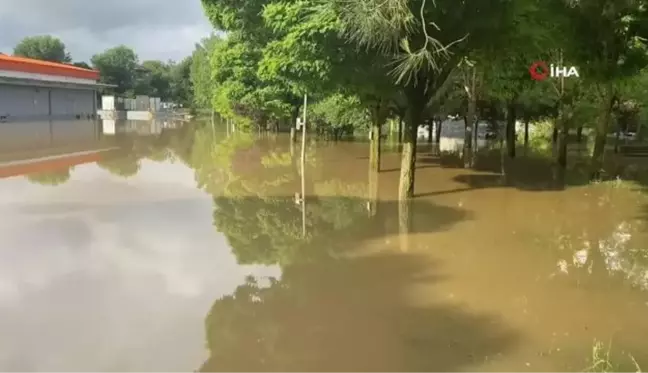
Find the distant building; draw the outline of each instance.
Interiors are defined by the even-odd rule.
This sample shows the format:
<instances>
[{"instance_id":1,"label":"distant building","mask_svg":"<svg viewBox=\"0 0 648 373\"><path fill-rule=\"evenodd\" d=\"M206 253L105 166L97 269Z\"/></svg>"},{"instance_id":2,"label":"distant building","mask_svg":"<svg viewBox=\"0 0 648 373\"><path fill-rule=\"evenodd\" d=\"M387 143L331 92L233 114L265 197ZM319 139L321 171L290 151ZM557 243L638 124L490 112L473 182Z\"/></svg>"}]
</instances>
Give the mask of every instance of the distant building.
<instances>
[{"instance_id":1,"label":"distant building","mask_svg":"<svg viewBox=\"0 0 648 373\"><path fill-rule=\"evenodd\" d=\"M100 76L98 71L77 67L71 65L5 55L0 55L0 122L27 121L55 119L84 119L97 114L97 90L108 85L98 83Z\"/></svg>"}]
</instances>

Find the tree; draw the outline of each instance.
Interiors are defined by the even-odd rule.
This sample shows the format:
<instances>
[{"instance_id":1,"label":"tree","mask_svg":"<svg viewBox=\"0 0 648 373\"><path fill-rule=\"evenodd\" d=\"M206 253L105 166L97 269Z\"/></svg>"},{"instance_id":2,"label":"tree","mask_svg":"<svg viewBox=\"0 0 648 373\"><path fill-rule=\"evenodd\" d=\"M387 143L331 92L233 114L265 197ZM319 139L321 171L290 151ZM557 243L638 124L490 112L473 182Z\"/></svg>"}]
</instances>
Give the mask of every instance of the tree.
<instances>
[{"instance_id":1,"label":"tree","mask_svg":"<svg viewBox=\"0 0 648 373\"><path fill-rule=\"evenodd\" d=\"M171 95L174 101L183 105L184 106L190 106L193 100L193 94L191 84L191 76L192 56L189 56L178 63L174 63L170 64L170 73Z\"/></svg>"},{"instance_id":2,"label":"tree","mask_svg":"<svg viewBox=\"0 0 648 373\"><path fill-rule=\"evenodd\" d=\"M107 93L115 93L119 94L132 95L135 87L136 79L136 70L138 66L138 57L132 49L126 46L123 45L106 50L102 53L94 55L91 59L92 65L101 72L101 82L107 84L113 84L117 86L116 88L107 89Z\"/></svg>"},{"instance_id":3,"label":"tree","mask_svg":"<svg viewBox=\"0 0 648 373\"><path fill-rule=\"evenodd\" d=\"M310 125L317 133L321 134L332 135L335 140L339 139L344 133L353 134L355 129L362 130L366 130L371 124L371 119L366 110L361 104L359 98L338 93L330 96L318 102L309 109Z\"/></svg>"},{"instance_id":4,"label":"tree","mask_svg":"<svg viewBox=\"0 0 648 373\"><path fill-rule=\"evenodd\" d=\"M598 121L595 130L594 147L591 156L591 178L598 178L603 164L603 157L613 109L618 100L622 83L630 78L636 77L648 63L648 3L644 0L602 0L570 2L563 5L571 26L568 37L576 41L575 58L581 69L580 73L596 92L600 106Z\"/></svg>"},{"instance_id":5,"label":"tree","mask_svg":"<svg viewBox=\"0 0 648 373\"><path fill-rule=\"evenodd\" d=\"M204 39L200 44L196 44L196 47L192 55L192 62L190 70L190 77L193 94L193 104L200 108L210 108L212 103L213 93L213 82L210 63L210 57L216 47L216 45L223 42L217 35L213 35L208 38Z\"/></svg>"},{"instance_id":6,"label":"tree","mask_svg":"<svg viewBox=\"0 0 648 373\"><path fill-rule=\"evenodd\" d=\"M80 61L82 62L75 62L71 64L74 65L74 66L86 69L92 69L92 67L88 64L86 62Z\"/></svg>"},{"instance_id":7,"label":"tree","mask_svg":"<svg viewBox=\"0 0 648 373\"><path fill-rule=\"evenodd\" d=\"M71 62L71 58L69 54L66 50L65 44L58 38L48 35L42 36L25 37L14 49L13 55L24 57L60 63L67 63Z\"/></svg>"},{"instance_id":8,"label":"tree","mask_svg":"<svg viewBox=\"0 0 648 373\"><path fill-rule=\"evenodd\" d=\"M156 97L160 97L164 102L172 98L171 81L171 72L172 66L168 65L161 61L155 60L149 60L143 62L141 66L145 71L138 74L137 84L135 89L135 93Z\"/></svg>"},{"instance_id":9,"label":"tree","mask_svg":"<svg viewBox=\"0 0 648 373\"><path fill-rule=\"evenodd\" d=\"M435 1L374 0L366 1L337 1L346 34L352 40L363 46L382 51L394 60L394 74L397 83L402 85L407 105L406 126L403 148L399 189L399 200L405 200L414 196L417 127L426 121L426 108L447 86L448 79L462 59L471 52L497 42L499 37L507 31L512 22L507 1L489 0L460 4L450 1Z\"/></svg>"}]
</instances>

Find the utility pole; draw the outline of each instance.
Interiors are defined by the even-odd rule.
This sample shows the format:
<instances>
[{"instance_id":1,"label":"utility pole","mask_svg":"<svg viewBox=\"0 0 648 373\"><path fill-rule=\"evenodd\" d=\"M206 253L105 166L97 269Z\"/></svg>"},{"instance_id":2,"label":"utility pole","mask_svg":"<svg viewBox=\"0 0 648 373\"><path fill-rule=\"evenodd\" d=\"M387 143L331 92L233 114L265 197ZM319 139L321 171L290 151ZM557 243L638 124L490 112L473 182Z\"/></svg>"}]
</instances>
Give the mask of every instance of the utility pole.
<instances>
[{"instance_id":1,"label":"utility pole","mask_svg":"<svg viewBox=\"0 0 648 373\"><path fill-rule=\"evenodd\" d=\"M307 96L305 93L304 97L303 114L303 118L297 117L296 130L299 130L301 126L302 134L301 159L301 194L297 193L296 196L296 203L301 205L302 209L302 232L304 239L306 236L306 222L305 183L306 143L306 134L307 112Z\"/></svg>"}]
</instances>

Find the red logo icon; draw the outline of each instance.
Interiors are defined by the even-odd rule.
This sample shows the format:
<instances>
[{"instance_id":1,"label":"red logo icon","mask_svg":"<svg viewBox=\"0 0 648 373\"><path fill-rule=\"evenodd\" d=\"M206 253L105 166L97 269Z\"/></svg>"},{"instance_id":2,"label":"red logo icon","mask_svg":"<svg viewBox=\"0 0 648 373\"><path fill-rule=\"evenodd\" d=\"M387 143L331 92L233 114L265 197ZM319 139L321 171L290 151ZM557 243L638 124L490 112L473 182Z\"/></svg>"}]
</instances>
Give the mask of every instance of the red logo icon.
<instances>
[{"instance_id":1,"label":"red logo icon","mask_svg":"<svg viewBox=\"0 0 648 373\"><path fill-rule=\"evenodd\" d=\"M535 61L529 68L529 72L533 80L540 81L546 79L549 75L550 71L546 63L542 61Z\"/></svg>"}]
</instances>

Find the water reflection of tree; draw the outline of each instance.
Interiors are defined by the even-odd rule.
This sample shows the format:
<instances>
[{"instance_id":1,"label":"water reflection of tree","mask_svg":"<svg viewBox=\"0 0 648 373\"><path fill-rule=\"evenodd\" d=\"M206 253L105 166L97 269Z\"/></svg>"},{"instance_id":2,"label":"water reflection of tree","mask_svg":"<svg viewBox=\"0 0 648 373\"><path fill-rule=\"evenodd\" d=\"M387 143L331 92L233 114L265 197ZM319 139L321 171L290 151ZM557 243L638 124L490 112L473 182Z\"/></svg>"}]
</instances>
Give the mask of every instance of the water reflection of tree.
<instances>
[{"instance_id":1,"label":"water reflection of tree","mask_svg":"<svg viewBox=\"0 0 648 373\"><path fill-rule=\"evenodd\" d=\"M644 245L647 239L646 235L645 222L639 219L629 220L624 215L626 209L616 203L624 199L618 193L625 192L606 186L590 187L587 197L583 196L580 203L583 207L581 211L569 211L568 216L588 216L585 220L572 221L556 217L555 222L559 222L554 231L555 242L558 249L563 253L557 263L557 273L568 274L577 274L607 278L620 276L631 286L644 290L648 290L648 250Z\"/></svg>"},{"instance_id":2,"label":"water reflection of tree","mask_svg":"<svg viewBox=\"0 0 648 373\"><path fill-rule=\"evenodd\" d=\"M31 183L49 186L55 186L63 184L67 182L70 178L71 172L71 168L64 168L61 169L44 172L35 173L26 175L26 177Z\"/></svg>"},{"instance_id":3,"label":"water reflection of tree","mask_svg":"<svg viewBox=\"0 0 648 373\"><path fill-rule=\"evenodd\" d=\"M455 307L435 305L417 307L409 304L404 295L408 287L421 282L435 282L434 265L425 258L384 248L376 255L373 247L364 247L363 242L399 233L397 201L379 201L377 194L377 179L371 179L370 192L366 183L349 183L342 179L312 177L320 174L314 152L307 164L306 237L302 236L301 206L292 197L301 187L299 171L289 152L240 138L227 140L195 150L193 159L199 184L214 195L214 226L226 236L240 264L280 264L283 272L280 280L274 279L263 286L251 278L231 295L216 301L206 320L207 338L210 356L200 371L354 370L453 370L505 350L515 341L516 336L497 320L468 314ZM453 208L437 206L421 200L411 205L412 233L438 230L466 218L466 214ZM197 132L195 145L202 142ZM368 200L371 207L367 214Z\"/></svg>"},{"instance_id":4,"label":"water reflection of tree","mask_svg":"<svg viewBox=\"0 0 648 373\"><path fill-rule=\"evenodd\" d=\"M318 234L299 244L295 238L296 250L290 263L284 263L281 280L271 280L269 284L260 284L251 278L233 294L216 301L206 320L207 338L210 356L200 371L342 371L364 371L455 370L482 362L485 357L504 352L513 345L517 337L499 319L468 314L459 308L432 302L417 302L419 306L411 304L405 293L421 284L441 281L435 274L436 264L427 257L387 250L371 254L363 251L361 243L369 239L397 233L397 226L392 231L384 221L393 219L398 206L394 203L383 202L377 211L383 211L370 219L365 212L344 228L335 228L322 223ZM418 227L432 232L463 218L463 214L453 209L423 203L417 206L422 211L444 217ZM322 197L332 200L321 205L336 205L339 198L352 207L361 200L352 198Z\"/></svg>"},{"instance_id":5,"label":"water reflection of tree","mask_svg":"<svg viewBox=\"0 0 648 373\"><path fill-rule=\"evenodd\" d=\"M313 240L316 236L330 234L353 223L357 219L366 215L364 201L356 198L317 198L318 194L347 196L364 187L363 185L348 185L339 181L328 181L311 185L308 189L310 194L306 196L306 237L303 237L301 206L295 203L292 193L299 190L298 175L289 159L279 153L270 153L269 156L248 160L254 164L234 165L234 169L238 168L241 172L233 172L222 195L214 197L214 226L227 237L232 248L240 263L249 264L288 264L294 259L300 247L304 248L304 243Z\"/></svg>"},{"instance_id":6,"label":"water reflection of tree","mask_svg":"<svg viewBox=\"0 0 648 373\"><path fill-rule=\"evenodd\" d=\"M120 154L116 156L103 159L97 162L98 166L114 175L126 178L134 176L139 172L140 166L140 158L134 152L129 152L125 154Z\"/></svg>"}]
</instances>

